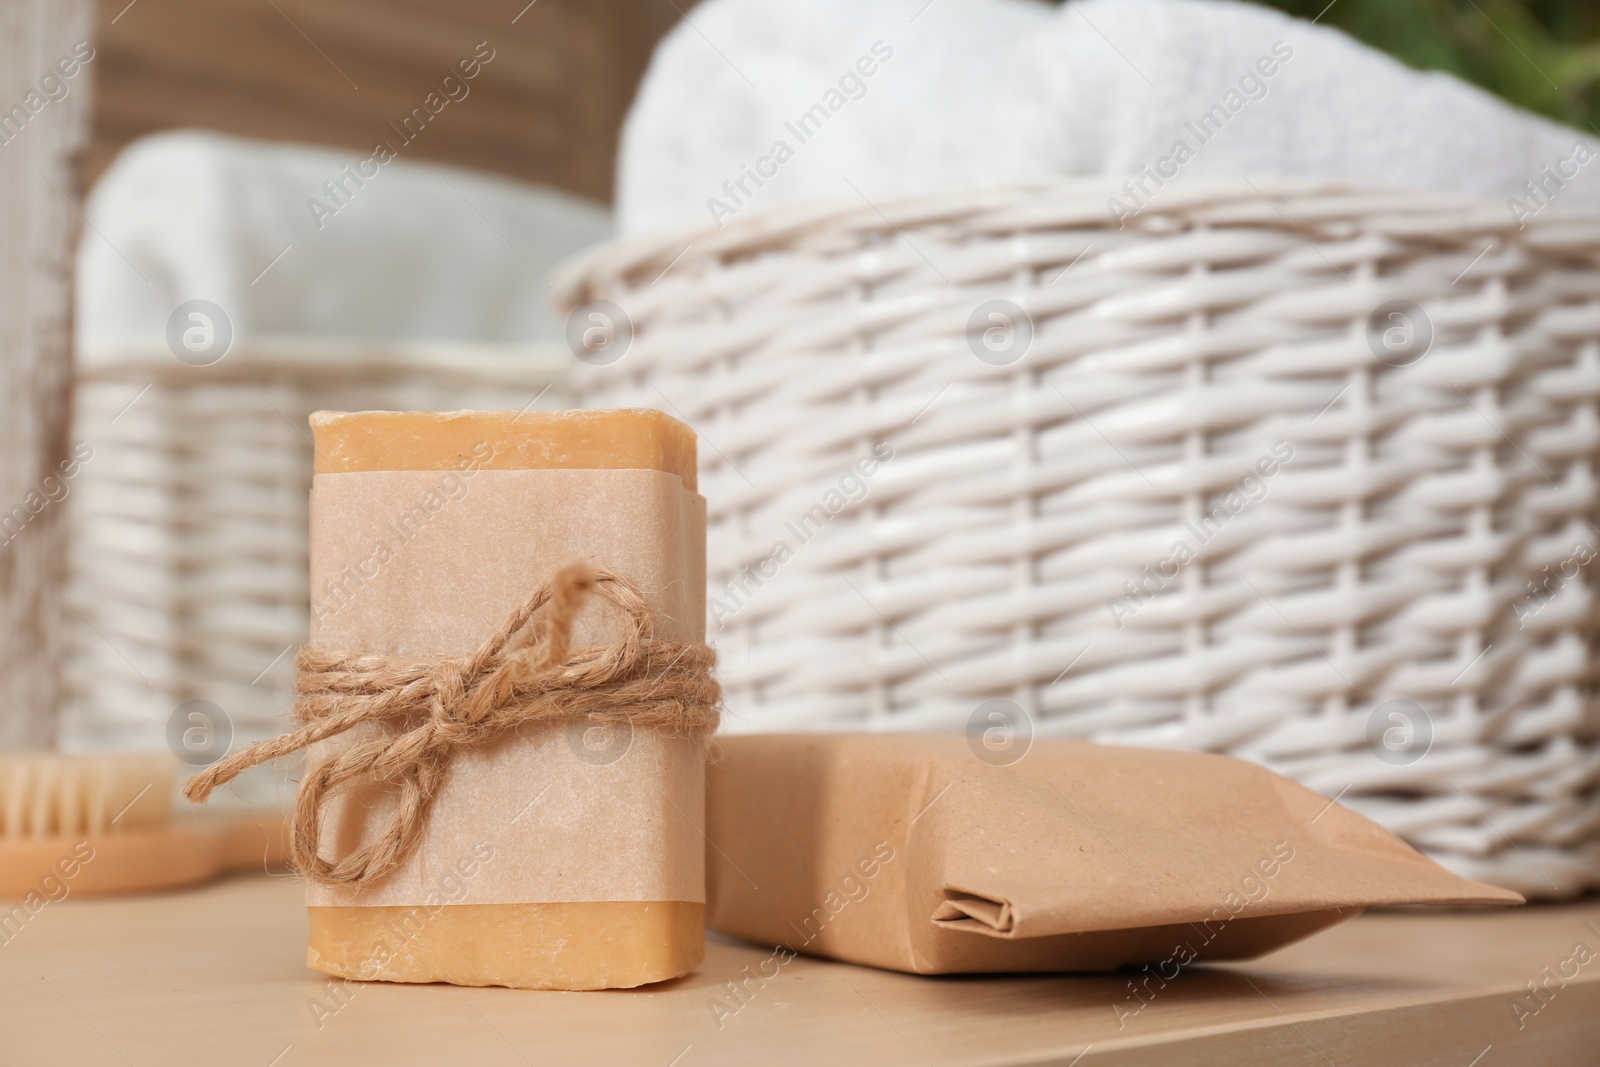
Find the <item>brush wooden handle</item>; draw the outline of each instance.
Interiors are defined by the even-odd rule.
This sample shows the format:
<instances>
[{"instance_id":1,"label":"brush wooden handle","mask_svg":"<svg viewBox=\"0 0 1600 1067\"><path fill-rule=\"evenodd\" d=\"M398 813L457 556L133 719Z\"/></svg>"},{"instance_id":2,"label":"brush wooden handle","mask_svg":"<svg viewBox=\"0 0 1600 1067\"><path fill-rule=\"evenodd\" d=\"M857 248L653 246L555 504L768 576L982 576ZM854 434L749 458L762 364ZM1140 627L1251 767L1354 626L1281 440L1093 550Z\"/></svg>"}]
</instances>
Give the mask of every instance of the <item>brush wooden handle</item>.
<instances>
[{"instance_id":1,"label":"brush wooden handle","mask_svg":"<svg viewBox=\"0 0 1600 1067\"><path fill-rule=\"evenodd\" d=\"M287 824L276 814L211 816L177 820L163 827L97 836L0 841L0 899L22 899L32 892L44 898L60 895L59 885L65 885L69 896L96 896L170 889L202 883L227 872L252 869L281 870L287 866Z\"/></svg>"}]
</instances>

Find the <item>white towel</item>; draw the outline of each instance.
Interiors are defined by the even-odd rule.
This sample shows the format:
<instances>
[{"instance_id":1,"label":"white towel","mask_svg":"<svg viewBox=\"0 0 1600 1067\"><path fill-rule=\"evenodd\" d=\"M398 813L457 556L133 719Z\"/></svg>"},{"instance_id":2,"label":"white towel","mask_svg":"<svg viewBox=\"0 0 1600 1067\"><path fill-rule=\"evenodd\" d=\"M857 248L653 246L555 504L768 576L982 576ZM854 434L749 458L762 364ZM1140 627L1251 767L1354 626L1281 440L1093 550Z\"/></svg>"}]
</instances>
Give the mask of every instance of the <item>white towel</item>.
<instances>
[{"instance_id":1,"label":"white towel","mask_svg":"<svg viewBox=\"0 0 1600 1067\"><path fill-rule=\"evenodd\" d=\"M564 327L550 308L546 278L560 261L611 235L606 211L562 193L452 168L397 159L381 164L357 153L251 141L209 133L186 131L151 136L132 144L114 163L88 199L78 262L77 336L80 353L91 361L99 350L164 345L168 319L180 302L210 300L226 312L236 337L291 334L381 339L563 344Z\"/></svg>"},{"instance_id":2,"label":"white towel","mask_svg":"<svg viewBox=\"0 0 1600 1067\"><path fill-rule=\"evenodd\" d=\"M1545 168L1570 172L1559 188L1550 183L1549 203L1565 208L1600 207L1600 164L1590 165L1598 142L1579 132L1526 112L1448 74L1415 71L1335 30L1257 6L1220 0L1085 0L1065 6L1049 30L1026 41L1011 67L1011 80L997 98L1006 134L996 168L1007 173L1097 174L1130 178L1172 156L1182 142L1193 157L1164 167L1183 175L1273 175L1354 180L1503 198L1529 198L1525 184L1545 181Z\"/></svg>"},{"instance_id":3,"label":"white towel","mask_svg":"<svg viewBox=\"0 0 1600 1067\"><path fill-rule=\"evenodd\" d=\"M727 221L723 205L739 214L797 198L856 190L869 197L982 177L995 145L991 127L997 88L1023 39L1051 24L1055 9L1034 0L709 0L693 8L658 47L623 129L617 181L618 226L627 234L673 225ZM779 142L788 146L794 156L743 182Z\"/></svg>"},{"instance_id":4,"label":"white towel","mask_svg":"<svg viewBox=\"0 0 1600 1067\"><path fill-rule=\"evenodd\" d=\"M618 223L629 234L681 222L722 223L734 214L805 196L890 194L947 184L1060 175L1108 175L1133 182L1122 207L1137 212L1169 181L1192 175L1280 175L1365 181L1502 198L1514 218L1542 211L1600 209L1600 166L1597 140L1516 108L1447 74L1418 72L1334 30L1253 5L1215 0L1079 0L1056 9L1024 0L707 0L661 43L624 129L618 184ZM800 145L784 125L822 99L842 71L879 41L893 49L856 100L847 98L813 138ZM795 152L762 184L736 180L787 136Z\"/></svg>"}]
</instances>

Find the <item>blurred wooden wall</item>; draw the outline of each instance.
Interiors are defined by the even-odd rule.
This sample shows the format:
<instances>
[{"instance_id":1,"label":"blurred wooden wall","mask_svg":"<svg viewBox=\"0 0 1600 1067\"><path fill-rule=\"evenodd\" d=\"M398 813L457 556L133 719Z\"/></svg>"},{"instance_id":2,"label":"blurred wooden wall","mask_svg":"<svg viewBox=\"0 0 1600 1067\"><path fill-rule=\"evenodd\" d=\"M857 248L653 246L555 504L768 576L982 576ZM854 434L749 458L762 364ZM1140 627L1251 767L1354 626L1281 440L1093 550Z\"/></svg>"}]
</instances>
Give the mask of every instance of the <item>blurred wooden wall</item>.
<instances>
[{"instance_id":1,"label":"blurred wooden wall","mask_svg":"<svg viewBox=\"0 0 1600 1067\"><path fill-rule=\"evenodd\" d=\"M86 177L91 184L126 143L142 134L175 127L200 127L267 139L302 141L369 154L378 139L394 140L386 125L410 113L478 43L487 41L496 53L460 103L452 103L401 153L403 158L449 162L556 187L609 203L619 127L655 43L691 5L691 0L426 0L133 0L100 0L95 34L96 93Z\"/></svg>"}]
</instances>

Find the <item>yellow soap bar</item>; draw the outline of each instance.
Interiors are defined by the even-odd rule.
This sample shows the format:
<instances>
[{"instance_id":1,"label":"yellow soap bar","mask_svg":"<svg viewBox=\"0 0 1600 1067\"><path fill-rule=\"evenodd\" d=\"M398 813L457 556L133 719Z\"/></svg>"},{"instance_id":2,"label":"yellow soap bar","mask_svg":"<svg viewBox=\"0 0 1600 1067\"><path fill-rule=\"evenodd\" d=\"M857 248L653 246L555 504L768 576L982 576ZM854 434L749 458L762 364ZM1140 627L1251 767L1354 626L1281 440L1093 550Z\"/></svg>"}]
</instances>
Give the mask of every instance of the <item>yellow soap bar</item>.
<instances>
[{"instance_id":1,"label":"yellow soap bar","mask_svg":"<svg viewBox=\"0 0 1600 1067\"><path fill-rule=\"evenodd\" d=\"M325 974L354 979L575 990L633 987L686 975L704 960L704 903L692 901L571 901L543 903L309 907L308 966ZM470 460L487 470L585 469L647 469L677 475L689 491L696 488L697 449L694 431L679 421L649 408L596 411L530 412L317 412L311 418L318 474L408 470L448 470Z\"/></svg>"},{"instance_id":2,"label":"yellow soap bar","mask_svg":"<svg viewBox=\"0 0 1600 1067\"><path fill-rule=\"evenodd\" d=\"M352 979L571 990L627 988L682 976L695 968L704 958L704 904L689 902L602 901L523 904L448 904L431 907L310 907L309 967L324 973Z\"/></svg>"},{"instance_id":3,"label":"yellow soap bar","mask_svg":"<svg viewBox=\"0 0 1600 1067\"><path fill-rule=\"evenodd\" d=\"M697 453L695 432L678 420L651 408L546 412L316 412L311 418L315 447L315 474L390 470L446 470L473 459L486 470L587 469L647 469L678 475L687 490L697 490Z\"/></svg>"}]
</instances>

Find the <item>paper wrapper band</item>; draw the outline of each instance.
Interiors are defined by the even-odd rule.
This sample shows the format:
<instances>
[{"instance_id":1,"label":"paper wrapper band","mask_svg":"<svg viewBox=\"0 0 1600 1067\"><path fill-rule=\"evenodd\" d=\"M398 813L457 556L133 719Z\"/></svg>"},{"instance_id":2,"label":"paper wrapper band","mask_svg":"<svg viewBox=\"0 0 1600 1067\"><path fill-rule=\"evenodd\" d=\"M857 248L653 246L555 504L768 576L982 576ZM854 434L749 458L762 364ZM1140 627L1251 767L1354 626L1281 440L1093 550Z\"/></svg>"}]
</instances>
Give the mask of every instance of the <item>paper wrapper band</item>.
<instances>
[{"instance_id":1,"label":"paper wrapper band","mask_svg":"<svg viewBox=\"0 0 1600 1067\"><path fill-rule=\"evenodd\" d=\"M509 615L502 626L471 654L423 663L373 652L303 648L297 658L295 729L228 757L187 783L184 795L197 803L245 770L367 724L384 727L382 735L365 738L314 766L300 786L295 805L292 857L306 879L322 886L360 887L391 873L416 847L457 750L491 742L524 725L560 721L620 722L702 740L718 726L721 691L711 673L715 654L705 643L657 640L649 607L639 590L615 573L574 563L557 572ZM324 806L337 794L363 781L395 782L399 795L388 826L372 841L331 862L319 853ZM570 652L572 625L578 611L589 596L599 596L621 610L627 621L621 637L609 645Z\"/></svg>"}]
</instances>

